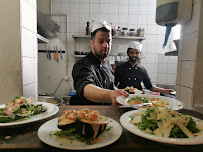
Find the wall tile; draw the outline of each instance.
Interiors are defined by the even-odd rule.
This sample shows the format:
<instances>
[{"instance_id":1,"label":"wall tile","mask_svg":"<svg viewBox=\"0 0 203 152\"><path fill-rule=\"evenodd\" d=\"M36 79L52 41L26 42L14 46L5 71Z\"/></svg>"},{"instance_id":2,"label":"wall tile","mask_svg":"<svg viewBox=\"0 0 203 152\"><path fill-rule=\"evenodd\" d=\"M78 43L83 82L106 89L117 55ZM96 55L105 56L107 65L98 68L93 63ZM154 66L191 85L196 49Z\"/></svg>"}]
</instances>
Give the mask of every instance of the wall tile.
<instances>
[{"instance_id":1,"label":"wall tile","mask_svg":"<svg viewBox=\"0 0 203 152\"><path fill-rule=\"evenodd\" d=\"M84 14L80 14L80 20L79 18L80 23L86 23L87 21L91 21L90 20L89 14L82 13Z\"/></svg>"},{"instance_id":2,"label":"wall tile","mask_svg":"<svg viewBox=\"0 0 203 152\"><path fill-rule=\"evenodd\" d=\"M167 80L167 74L157 74L157 81L156 79L157 83L158 84L166 84Z\"/></svg>"},{"instance_id":3,"label":"wall tile","mask_svg":"<svg viewBox=\"0 0 203 152\"><path fill-rule=\"evenodd\" d=\"M119 5L119 15L128 15L128 5Z\"/></svg>"},{"instance_id":4,"label":"wall tile","mask_svg":"<svg viewBox=\"0 0 203 152\"><path fill-rule=\"evenodd\" d=\"M80 3L80 11L81 15L83 13L89 13L90 8L89 4Z\"/></svg>"},{"instance_id":5,"label":"wall tile","mask_svg":"<svg viewBox=\"0 0 203 152\"><path fill-rule=\"evenodd\" d=\"M99 4L91 4L90 2L90 13L99 13L100 12L100 8ZM82 15L82 14L81 13L81 15Z\"/></svg>"},{"instance_id":6,"label":"wall tile","mask_svg":"<svg viewBox=\"0 0 203 152\"><path fill-rule=\"evenodd\" d=\"M70 11L70 3L61 3L60 6L60 12L63 13L68 14Z\"/></svg>"},{"instance_id":7,"label":"wall tile","mask_svg":"<svg viewBox=\"0 0 203 152\"><path fill-rule=\"evenodd\" d=\"M168 75L168 79L167 83L170 84L175 85L176 83L176 74L168 74L167 77Z\"/></svg>"},{"instance_id":8,"label":"wall tile","mask_svg":"<svg viewBox=\"0 0 203 152\"><path fill-rule=\"evenodd\" d=\"M21 40L22 46L21 45L22 56L31 57L35 56L34 55L34 40L33 33L30 31L24 28L22 28L22 36Z\"/></svg>"},{"instance_id":9,"label":"wall tile","mask_svg":"<svg viewBox=\"0 0 203 152\"><path fill-rule=\"evenodd\" d=\"M57 14L60 13L61 9L61 7L60 3L52 3L52 12L53 14Z\"/></svg>"},{"instance_id":10,"label":"wall tile","mask_svg":"<svg viewBox=\"0 0 203 152\"><path fill-rule=\"evenodd\" d=\"M129 15L134 15L138 14L138 5L130 5L128 6L129 8L129 13L128 11Z\"/></svg>"},{"instance_id":11,"label":"wall tile","mask_svg":"<svg viewBox=\"0 0 203 152\"><path fill-rule=\"evenodd\" d=\"M109 12L109 4L100 4L100 13L104 13L103 14L105 13L108 14Z\"/></svg>"},{"instance_id":12,"label":"wall tile","mask_svg":"<svg viewBox=\"0 0 203 152\"><path fill-rule=\"evenodd\" d=\"M180 80L180 84L183 86L191 88L193 87L194 74L195 68L194 61L183 61L181 65L181 69Z\"/></svg>"},{"instance_id":13,"label":"wall tile","mask_svg":"<svg viewBox=\"0 0 203 152\"><path fill-rule=\"evenodd\" d=\"M139 5L144 5L142 4L147 5L148 4L148 0L139 0Z\"/></svg>"},{"instance_id":14,"label":"wall tile","mask_svg":"<svg viewBox=\"0 0 203 152\"><path fill-rule=\"evenodd\" d=\"M182 60L195 60L196 58L197 50L198 36L198 32L194 32L196 33L193 33L183 37L182 48Z\"/></svg>"},{"instance_id":15,"label":"wall tile","mask_svg":"<svg viewBox=\"0 0 203 152\"><path fill-rule=\"evenodd\" d=\"M109 4L109 14L118 14L118 10L119 8L117 4Z\"/></svg>"},{"instance_id":16,"label":"wall tile","mask_svg":"<svg viewBox=\"0 0 203 152\"><path fill-rule=\"evenodd\" d=\"M22 70L23 68L22 73L23 81L23 85L26 85L34 82L34 59L32 58L23 57L22 60L22 67L23 65Z\"/></svg>"},{"instance_id":17,"label":"wall tile","mask_svg":"<svg viewBox=\"0 0 203 152\"><path fill-rule=\"evenodd\" d=\"M35 23L34 19L34 15L35 9L29 2L25 1L21 1L21 8L22 6L21 11L21 20L22 26L30 30L31 31L35 31L34 28L34 21Z\"/></svg>"},{"instance_id":18,"label":"wall tile","mask_svg":"<svg viewBox=\"0 0 203 152\"><path fill-rule=\"evenodd\" d=\"M133 4L137 4L138 6L139 0L129 0L129 5Z\"/></svg>"},{"instance_id":19,"label":"wall tile","mask_svg":"<svg viewBox=\"0 0 203 152\"><path fill-rule=\"evenodd\" d=\"M138 10L138 14L140 15L144 15L148 14L148 5L139 5Z\"/></svg>"},{"instance_id":20,"label":"wall tile","mask_svg":"<svg viewBox=\"0 0 203 152\"><path fill-rule=\"evenodd\" d=\"M168 64L167 70L168 69L167 73L170 74L176 74L177 72L177 63L173 63L175 64Z\"/></svg>"},{"instance_id":21,"label":"wall tile","mask_svg":"<svg viewBox=\"0 0 203 152\"><path fill-rule=\"evenodd\" d=\"M167 74L168 72L168 64L158 64L157 74L158 73L165 74L163 73Z\"/></svg>"},{"instance_id":22,"label":"wall tile","mask_svg":"<svg viewBox=\"0 0 203 152\"><path fill-rule=\"evenodd\" d=\"M80 4L78 3L70 3L70 12L75 13L79 13L80 11Z\"/></svg>"},{"instance_id":23,"label":"wall tile","mask_svg":"<svg viewBox=\"0 0 203 152\"><path fill-rule=\"evenodd\" d=\"M142 25L143 24L147 24L148 19L147 15L139 15L138 18L138 23Z\"/></svg>"},{"instance_id":24,"label":"wall tile","mask_svg":"<svg viewBox=\"0 0 203 152\"><path fill-rule=\"evenodd\" d=\"M190 88L185 87L181 86L178 88L180 88L180 92L179 96L180 94L179 100L185 104L185 109L192 109L192 103L193 105L192 100L193 96L192 93L192 89Z\"/></svg>"},{"instance_id":25,"label":"wall tile","mask_svg":"<svg viewBox=\"0 0 203 152\"><path fill-rule=\"evenodd\" d=\"M34 100L38 100L35 98L35 83L31 83L33 84L24 85L23 88L23 96L27 98L31 97L34 98L36 99Z\"/></svg>"}]
</instances>

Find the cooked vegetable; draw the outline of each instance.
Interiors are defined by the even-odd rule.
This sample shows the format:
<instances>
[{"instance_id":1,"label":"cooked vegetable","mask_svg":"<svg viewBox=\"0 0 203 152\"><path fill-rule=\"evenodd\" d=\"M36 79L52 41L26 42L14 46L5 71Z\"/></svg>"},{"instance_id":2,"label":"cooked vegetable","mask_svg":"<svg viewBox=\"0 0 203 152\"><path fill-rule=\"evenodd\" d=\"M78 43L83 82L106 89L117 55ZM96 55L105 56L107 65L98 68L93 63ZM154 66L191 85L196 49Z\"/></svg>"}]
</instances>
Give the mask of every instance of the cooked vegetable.
<instances>
[{"instance_id":1,"label":"cooked vegetable","mask_svg":"<svg viewBox=\"0 0 203 152\"><path fill-rule=\"evenodd\" d=\"M148 107L144 112L143 110L134 116L131 116L131 118L130 122L135 125L140 129L148 133L154 134L158 136L166 137L181 138L193 138L202 130L203 126L203 122L194 120L193 118L187 115L179 113L175 111L172 111L168 109L164 108L152 108ZM197 123L199 124L197 126L196 122Z\"/></svg>"},{"instance_id":2,"label":"cooked vegetable","mask_svg":"<svg viewBox=\"0 0 203 152\"><path fill-rule=\"evenodd\" d=\"M1 108L0 111L0 123L3 123L17 120L26 118L27 119L34 115L41 113L46 111L46 107L42 106L42 104L38 104L38 106L33 98L27 98L19 96L14 99L14 100L7 103L5 108Z\"/></svg>"}]
</instances>

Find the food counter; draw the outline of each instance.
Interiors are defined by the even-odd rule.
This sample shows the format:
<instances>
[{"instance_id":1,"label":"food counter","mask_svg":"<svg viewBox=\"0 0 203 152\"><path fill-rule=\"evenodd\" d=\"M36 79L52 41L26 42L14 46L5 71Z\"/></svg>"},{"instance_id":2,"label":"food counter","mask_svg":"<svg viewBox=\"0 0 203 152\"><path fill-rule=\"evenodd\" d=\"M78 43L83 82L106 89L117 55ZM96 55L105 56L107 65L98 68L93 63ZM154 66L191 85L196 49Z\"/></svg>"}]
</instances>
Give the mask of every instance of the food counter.
<instances>
[{"instance_id":1,"label":"food counter","mask_svg":"<svg viewBox=\"0 0 203 152\"><path fill-rule=\"evenodd\" d=\"M87 108L90 110L97 110L103 115L113 119L119 123L120 123L120 116L124 113L130 110L135 110L130 108L122 109L117 107L111 106L68 106L60 105L59 108L59 112L55 115L46 119L27 124L17 126L9 127L0 127L0 152L16 151L30 151L30 152L34 151L38 152L41 151L45 152L46 151L52 152L67 151L72 151L70 150L60 149L48 145L44 143L39 139L38 134L38 130L40 126L49 120L61 116L65 110L69 110L73 109L78 110L85 108ZM118 140L111 144L107 146L101 148L89 150L90 151L117 151L115 152L122 151L131 151L135 152L150 151L165 151L163 152L173 151L192 152L190 151L198 152L202 151L203 145L174 145L152 141L138 136L130 132L122 127L122 134ZM199 113L190 110L182 109L180 111L198 118L203 119L203 115Z\"/></svg>"}]
</instances>

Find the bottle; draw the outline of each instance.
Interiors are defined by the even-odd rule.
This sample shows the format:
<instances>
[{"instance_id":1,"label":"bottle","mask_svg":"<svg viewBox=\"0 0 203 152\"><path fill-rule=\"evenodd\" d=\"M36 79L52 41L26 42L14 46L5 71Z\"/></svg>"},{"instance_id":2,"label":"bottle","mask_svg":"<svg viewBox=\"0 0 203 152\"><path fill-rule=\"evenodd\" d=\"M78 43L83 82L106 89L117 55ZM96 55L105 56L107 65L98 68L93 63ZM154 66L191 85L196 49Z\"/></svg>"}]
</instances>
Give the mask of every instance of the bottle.
<instances>
[{"instance_id":1,"label":"bottle","mask_svg":"<svg viewBox=\"0 0 203 152\"><path fill-rule=\"evenodd\" d=\"M88 20L86 28L86 35L90 35L89 22Z\"/></svg>"},{"instance_id":2,"label":"bottle","mask_svg":"<svg viewBox=\"0 0 203 152\"><path fill-rule=\"evenodd\" d=\"M117 34L117 36L121 36L121 29L118 25Z\"/></svg>"},{"instance_id":3,"label":"bottle","mask_svg":"<svg viewBox=\"0 0 203 152\"><path fill-rule=\"evenodd\" d=\"M112 23L110 23L111 25L111 33L113 37L113 27Z\"/></svg>"}]
</instances>

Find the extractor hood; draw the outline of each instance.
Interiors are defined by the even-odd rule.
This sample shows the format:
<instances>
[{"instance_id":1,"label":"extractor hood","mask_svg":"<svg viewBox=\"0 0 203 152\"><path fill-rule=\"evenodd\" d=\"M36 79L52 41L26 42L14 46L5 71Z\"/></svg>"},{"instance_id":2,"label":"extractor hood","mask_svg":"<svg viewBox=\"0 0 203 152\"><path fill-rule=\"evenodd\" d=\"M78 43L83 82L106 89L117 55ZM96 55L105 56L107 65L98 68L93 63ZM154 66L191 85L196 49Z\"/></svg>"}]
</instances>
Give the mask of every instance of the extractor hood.
<instances>
[{"instance_id":1,"label":"extractor hood","mask_svg":"<svg viewBox=\"0 0 203 152\"><path fill-rule=\"evenodd\" d=\"M37 26L38 34L46 38L50 38L58 35L60 27L57 23L56 23L47 15L46 15L40 11L38 9L37 12Z\"/></svg>"}]
</instances>

